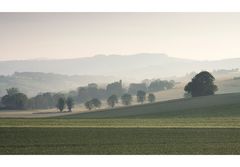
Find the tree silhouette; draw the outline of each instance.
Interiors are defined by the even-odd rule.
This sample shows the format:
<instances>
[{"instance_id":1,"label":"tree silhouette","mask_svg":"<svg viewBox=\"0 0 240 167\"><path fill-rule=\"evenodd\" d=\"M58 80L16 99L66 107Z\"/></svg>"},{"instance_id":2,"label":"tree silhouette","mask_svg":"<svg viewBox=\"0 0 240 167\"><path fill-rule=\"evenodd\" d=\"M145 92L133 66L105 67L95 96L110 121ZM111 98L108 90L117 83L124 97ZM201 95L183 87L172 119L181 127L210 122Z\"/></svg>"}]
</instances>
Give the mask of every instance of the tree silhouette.
<instances>
[{"instance_id":1,"label":"tree silhouette","mask_svg":"<svg viewBox=\"0 0 240 167\"><path fill-rule=\"evenodd\" d=\"M126 105L130 105L132 101L132 97L131 94L125 93L127 94L125 94L121 96L122 104Z\"/></svg>"},{"instance_id":2,"label":"tree silhouette","mask_svg":"<svg viewBox=\"0 0 240 167\"><path fill-rule=\"evenodd\" d=\"M57 103L57 107L60 111L61 113L65 107L65 99L63 98L59 98Z\"/></svg>"},{"instance_id":3,"label":"tree silhouette","mask_svg":"<svg viewBox=\"0 0 240 167\"><path fill-rule=\"evenodd\" d=\"M90 110L94 107L93 106L92 101L86 101L88 102L84 102L86 103L84 104L87 109Z\"/></svg>"},{"instance_id":4,"label":"tree silhouette","mask_svg":"<svg viewBox=\"0 0 240 167\"><path fill-rule=\"evenodd\" d=\"M137 102L143 103L146 99L146 92L145 92L141 90L137 91Z\"/></svg>"},{"instance_id":5,"label":"tree silhouette","mask_svg":"<svg viewBox=\"0 0 240 167\"><path fill-rule=\"evenodd\" d=\"M74 105L73 98L72 97L68 97L66 101L67 107L69 112L72 112L72 109Z\"/></svg>"},{"instance_id":6,"label":"tree silhouette","mask_svg":"<svg viewBox=\"0 0 240 167\"><path fill-rule=\"evenodd\" d=\"M28 99L26 95L22 93L19 93L18 89L16 88L11 88L6 90L7 91L7 95L3 96L1 100L1 103L8 109L26 109L27 105Z\"/></svg>"},{"instance_id":7,"label":"tree silhouette","mask_svg":"<svg viewBox=\"0 0 240 167\"><path fill-rule=\"evenodd\" d=\"M96 98L95 98L91 100L91 102L95 108L100 108L101 106L101 101Z\"/></svg>"},{"instance_id":8,"label":"tree silhouette","mask_svg":"<svg viewBox=\"0 0 240 167\"><path fill-rule=\"evenodd\" d=\"M107 102L109 106L113 108L114 107L117 102L118 104L118 97L116 95L112 95L108 98Z\"/></svg>"},{"instance_id":9,"label":"tree silhouette","mask_svg":"<svg viewBox=\"0 0 240 167\"><path fill-rule=\"evenodd\" d=\"M215 78L208 72L206 71L202 71L193 78L192 81L187 84L184 89L186 92L190 93L192 97L202 96L213 95L218 89L216 85L214 83Z\"/></svg>"},{"instance_id":10,"label":"tree silhouette","mask_svg":"<svg viewBox=\"0 0 240 167\"><path fill-rule=\"evenodd\" d=\"M7 93L7 95L11 96L15 94L19 93L19 92L18 88L8 88L10 89L6 89Z\"/></svg>"},{"instance_id":11,"label":"tree silhouette","mask_svg":"<svg viewBox=\"0 0 240 167\"><path fill-rule=\"evenodd\" d=\"M148 96L148 101L151 103L155 102L155 98L156 99L154 94L152 93L151 92Z\"/></svg>"}]
</instances>

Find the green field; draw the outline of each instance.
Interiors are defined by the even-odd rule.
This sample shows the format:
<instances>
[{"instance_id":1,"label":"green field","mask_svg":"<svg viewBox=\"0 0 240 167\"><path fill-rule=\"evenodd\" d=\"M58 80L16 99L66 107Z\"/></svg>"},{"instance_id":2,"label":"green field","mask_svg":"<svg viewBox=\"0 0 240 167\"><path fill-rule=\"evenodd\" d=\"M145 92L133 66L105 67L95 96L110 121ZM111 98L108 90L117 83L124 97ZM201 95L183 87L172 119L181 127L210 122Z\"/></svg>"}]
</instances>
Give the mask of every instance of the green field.
<instances>
[{"instance_id":1,"label":"green field","mask_svg":"<svg viewBox=\"0 0 240 167\"><path fill-rule=\"evenodd\" d=\"M1 139L0 148L0 152L6 154L240 154L240 129L231 129L223 128L218 129L210 128L205 129L199 128L151 128L0 128L0 135Z\"/></svg>"},{"instance_id":2,"label":"green field","mask_svg":"<svg viewBox=\"0 0 240 167\"><path fill-rule=\"evenodd\" d=\"M194 98L174 100L163 102L105 110L101 110L87 113L74 114L52 118L33 118L29 119L11 118L4 118L0 119L0 154L240 154L240 94L226 94L213 96Z\"/></svg>"}]
</instances>

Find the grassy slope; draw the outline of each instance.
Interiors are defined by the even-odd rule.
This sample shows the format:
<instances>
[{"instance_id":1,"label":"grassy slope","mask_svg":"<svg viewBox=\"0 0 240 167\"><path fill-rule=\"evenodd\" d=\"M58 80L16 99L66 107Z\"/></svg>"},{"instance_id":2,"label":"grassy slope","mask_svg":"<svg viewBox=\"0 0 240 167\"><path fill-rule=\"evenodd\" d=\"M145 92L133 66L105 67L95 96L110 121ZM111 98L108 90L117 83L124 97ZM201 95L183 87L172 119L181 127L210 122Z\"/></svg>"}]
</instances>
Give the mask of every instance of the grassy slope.
<instances>
[{"instance_id":1,"label":"grassy slope","mask_svg":"<svg viewBox=\"0 0 240 167\"><path fill-rule=\"evenodd\" d=\"M92 112L78 114L68 115L61 118L124 118L128 117L135 118L147 118L151 117L155 118L157 117L161 118L166 117L170 118L171 117L206 117L215 116L213 117L220 116L231 116L240 115L238 111L240 99L240 93L236 93L232 94L226 94L210 96L184 99L170 100L168 101L149 104L132 106L113 109L96 111Z\"/></svg>"},{"instance_id":2,"label":"grassy slope","mask_svg":"<svg viewBox=\"0 0 240 167\"><path fill-rule=\"evenodd\" d=\"M127 107L110 110L104 110L85 113L45 119L1 119L0 123L0 127L16 127L14 126L23 127L96 127L100 128L105 127L166 127L185 127L200 128L198 127L207 128L240 128L240 94L226 94L224 95L220 95L205 97L175 100L164 102Z\"/></svg>"}]
</instances>

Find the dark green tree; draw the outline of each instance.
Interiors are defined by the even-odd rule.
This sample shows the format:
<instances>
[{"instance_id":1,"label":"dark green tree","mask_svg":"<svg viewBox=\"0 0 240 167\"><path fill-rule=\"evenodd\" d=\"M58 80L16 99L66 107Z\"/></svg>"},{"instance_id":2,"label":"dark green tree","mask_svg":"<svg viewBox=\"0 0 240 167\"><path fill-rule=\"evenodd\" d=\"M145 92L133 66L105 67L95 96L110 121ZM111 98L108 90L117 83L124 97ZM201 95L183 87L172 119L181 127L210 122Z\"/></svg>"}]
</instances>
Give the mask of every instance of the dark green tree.
<instances>
[{"instance_id":1,"label":"dark green tree","mask_svg":"<svg viewBox=\"0 0 240 167\"><path fill-rule=\"evenodd\" d=\"M146 92L145 92L141 90L137 91L137 102L142 103L146 100Z\"/></svg>"},{"instance_id":2,"label":"dark green tree","mask_svg":"<svg viewBox=\"0 0 240 167\"><path fill-rule=\"evenodd\" d=\"M127 94L125 94L121 96L122 104L126 105L130 105L132 101L132 97L131 94L125 93Z\"/></svg>"},{"instance_id":3,"label":"dark green tree","mask_svg":"<svg viewBox=\"0 0 240 167\"><path fill-rule=\"evenodd\" d=\"M113 108L114 107L117 102L118 104L118 97L116 95L112 95L108 98L107 102L109 106Z\"/></svg>"},{"instance_id":4,"label":"dark green tree","mask_svg":"<svg viewBox=\"0 0 240 167\"><path fill-rule=\"evenodd\" d=\"M154 94L152 93L151 92L148 96L148 101L151 103L155 102L155 98L156 99Z\"/></svg>"},{"instance_id":5,"label":"dark green tree","mask_svg":"<svg viewBox=\"0 0 240 167\"><path fill-rule=\"evenodd\" d=\"M69 112L72 112L72 108L74 107L74 102L72 97L68 97L66 101L67 107Z\"/></svg>"},{"instance_id":6,"label":"dark green tree","mask_svg":"<svg viewBox=\"0 0 240 167\"><path fill-rule=\"evenodd\" d=\"M101 101L96 98L95 98L91 100L91 102L95 108L100 108L101 106Z\"/></svg>"},{"instance_id":7,"label":"dark green tree","mask_svg":"<svg viewBox=\"0 0 240 167\"><path fill-rule=\"evenodd\" d=\"M210 73L206 71L202 71L193 78L192 81L187 84L184 89L187 93L191 94L192 97L202 96L213 95L218 89L216 85L214 83L215 78Z\"/></svg>"},{"instance_id":8,"label":"dark green tree","mask_svg":"<svg viewBox=\"0 0 240 167\"><path fill-rule=\"evenodd\" d=\"M13 95L14 101L15 99L16 108L19 109L26 109L27 104L28 100L27 96L25 94L21 93L17 93Z\"/></svg>"},{"instance_id":9,"label":"dark green tree","mask_svg":"<svg viewBox=\"0 0 240 167\"><path fill-rule=\"evenodd\" d=\"M19 88L13 88L15 87L7 89L6 88L7 94L7 95L11 96L15 94L20 93L18 89Z\"/></svg>"},{"instance_id":10,"label":"dark green tree","mask_svg":"<svg viewBox=\"0 0 240 167\"><path fill-rule=\"evenodd\" d=\"M86 103L84 104L87 109L90 110L94 107L92 103L92 101L86 101L88 102L84 102Z\"/></svg>"},{"instance_id":11,"label":"dark green tree","mask_svg":"<svg viewBox=\"0 0 240 167\"><path fill-rule=\"evenodd\" d=\"M61 112L64 110L65 106L65 99L61 97L62 98L59 98L57 103L57 107L60 111Z\"/></svg>"},{"instance_id":12,"label":"dark green tree","mask_svg":"<svg viewBox=\"0 0 240 167\"><path fill-rule=\"evenodd\" d=\"M10 88L12 89L7 89L7 95L3 96L1 100L1 103L8 109L26 109L28 101L28 99L26 95L22 93L18 93L20 92L15 88Z\"/></svg>"}]
</instances>

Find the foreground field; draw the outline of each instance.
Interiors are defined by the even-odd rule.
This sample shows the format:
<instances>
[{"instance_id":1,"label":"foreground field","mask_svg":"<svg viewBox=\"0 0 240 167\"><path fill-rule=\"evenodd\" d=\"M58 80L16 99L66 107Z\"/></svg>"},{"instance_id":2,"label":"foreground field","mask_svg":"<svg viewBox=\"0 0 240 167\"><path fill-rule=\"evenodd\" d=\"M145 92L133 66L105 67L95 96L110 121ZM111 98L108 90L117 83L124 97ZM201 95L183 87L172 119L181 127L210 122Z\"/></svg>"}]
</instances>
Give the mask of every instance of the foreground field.
<instances>
[{"instance_id":1,"label":"foreground field","mask_svg":"<svg viewBox=\"0 0 240 167\"><path fill-rule=\"evenodd\" d=\"M0 153L3 154L240 154L240 129L215 129L209 128L205 129L197 128L198 129L190 128L141 128L0 128Z\"/></svg>"}]
</instances>

